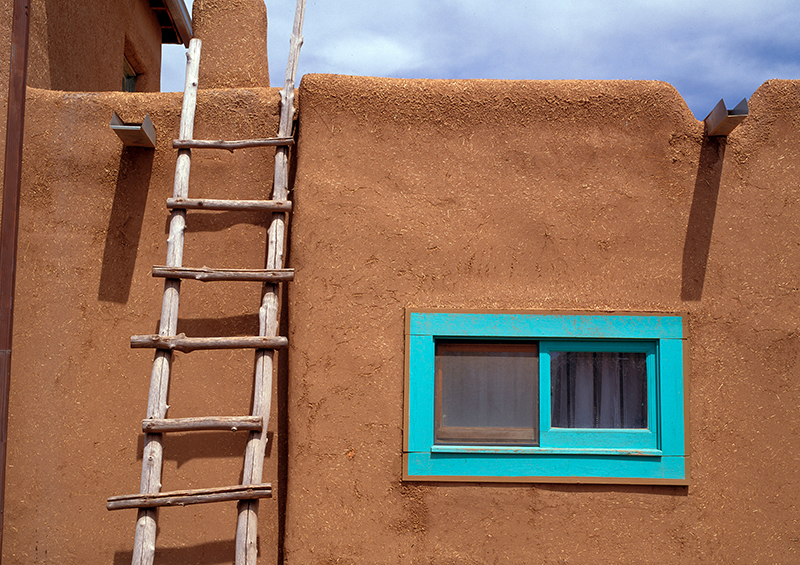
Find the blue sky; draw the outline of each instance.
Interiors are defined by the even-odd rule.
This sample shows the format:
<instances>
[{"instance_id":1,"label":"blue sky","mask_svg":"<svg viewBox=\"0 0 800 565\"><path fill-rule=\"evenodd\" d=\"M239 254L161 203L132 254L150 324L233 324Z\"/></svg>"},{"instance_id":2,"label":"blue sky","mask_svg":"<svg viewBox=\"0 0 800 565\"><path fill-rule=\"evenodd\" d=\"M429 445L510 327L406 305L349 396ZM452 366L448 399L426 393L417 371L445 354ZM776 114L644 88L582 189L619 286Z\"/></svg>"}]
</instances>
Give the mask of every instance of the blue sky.
<instances>
[{"instance_id":1,"label":"blue sky","mask_svg":"<svg viewBox=\"0 0 800 565\"><path fill-rule=\"evenodd\" d=\"M800 2L796 0L604 0L499 0L408 0L386 3L375 0L308 0L298 74L327 73L408 78L575 79L650 79L667 81L676 87L698 119L703 119L722 97L730 108L751 95L764 81L774 78L800 79ZM272 86L282 86L296 0L267 0L269 24L268 51ZM183 89L184 50L181 46L164 46L161 90L173 91ZM184 0L190 9L193 0Z\"/></svg>"}]
</instances>

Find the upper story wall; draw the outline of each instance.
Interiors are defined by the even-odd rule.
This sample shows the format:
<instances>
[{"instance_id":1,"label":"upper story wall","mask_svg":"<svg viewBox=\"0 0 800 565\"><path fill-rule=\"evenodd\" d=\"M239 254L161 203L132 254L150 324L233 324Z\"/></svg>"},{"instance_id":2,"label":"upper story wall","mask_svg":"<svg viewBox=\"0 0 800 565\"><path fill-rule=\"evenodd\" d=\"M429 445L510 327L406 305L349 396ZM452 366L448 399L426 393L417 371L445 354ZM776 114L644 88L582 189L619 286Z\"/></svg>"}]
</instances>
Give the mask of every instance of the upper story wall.
<instances>
[{"instance_id":1,"label":"upper story wall","mask_svg":"<svg viewBox=\"0 0 800 565\"><path fill-rule=\"evenodd\" d=\"M126 58L138 75L136 91L156 91L160 90L161 29L156 15L150 7L148 0L105 0L98 2L63 2L55 0L32 0L31 13L28 82L29 86L55 90L82 91L107 91L122 90L123 62Z\"/></svg>"},{"instance_id":2,"label":"upper story wall","mask_svg":"<svg viewBox=\"0 0 800 565\"><path fill-rule=\"evenodd\" d=\"M125 59L137 75L136 92L152 92L160 90L161 43L188 42L191 31L191 20L183 0L96 0L89 2L64 2L56 0L31 0L28 73L28 85L35 88L71 91L107 91L122 90L123 63ZM7 82L13 0L3 0L0 4L0 35L3 39L0 49L0 74L3 100L7 92Z\"/></svg>"}]
</instances>

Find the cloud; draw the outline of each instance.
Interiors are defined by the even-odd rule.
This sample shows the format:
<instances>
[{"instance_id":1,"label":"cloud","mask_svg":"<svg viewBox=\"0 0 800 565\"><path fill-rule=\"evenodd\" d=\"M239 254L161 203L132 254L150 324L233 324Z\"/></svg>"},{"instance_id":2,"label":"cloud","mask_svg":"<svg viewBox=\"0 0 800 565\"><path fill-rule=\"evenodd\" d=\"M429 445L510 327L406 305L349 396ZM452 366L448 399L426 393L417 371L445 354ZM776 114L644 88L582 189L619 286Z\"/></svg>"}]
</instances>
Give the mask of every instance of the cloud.
<instances>
[{"instance_id":1,"label":"cloud","mask_svg":"<svg viewBox=\"0 0 800 565\"><path fill-rule=\"evenodd\" d=\"M411 78L597 79L655 79L671 82L701 119L722 96L732 105L770 78L800 78L800 5L794 0L776 0L758 3L753 0L603 0L563 0L556 2L521 0L490 2L483 0L447 0L382 3L371 0L307 0L303 45L298 73L330 73ZM275 87L282 84L296 0L268 0L270 79ZM183 69L182 59L176 67Z\"/></svg>"},{"instance_id":2,"label":"cloud","mask_svg":"<svg viewBox=\"0 0 800 565\"><path fill-rule=\"evenodd\" d=\"M324 67L341 74L353 74L370 76L378 75L382 76L396 74L406 69L411 69L419 67L424 59L421 50L396 38L367 33L335 40L320 50L322 54L319 58Z\"/></svg>"}]
</instances>

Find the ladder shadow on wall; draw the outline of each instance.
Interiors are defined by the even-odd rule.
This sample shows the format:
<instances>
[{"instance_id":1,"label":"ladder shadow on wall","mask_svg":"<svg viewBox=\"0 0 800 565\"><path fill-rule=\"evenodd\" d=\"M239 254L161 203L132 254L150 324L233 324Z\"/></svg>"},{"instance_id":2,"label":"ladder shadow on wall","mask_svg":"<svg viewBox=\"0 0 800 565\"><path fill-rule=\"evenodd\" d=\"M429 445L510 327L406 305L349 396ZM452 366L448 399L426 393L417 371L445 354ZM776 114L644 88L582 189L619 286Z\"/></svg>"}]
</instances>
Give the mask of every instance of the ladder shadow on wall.
<instances>
[{"instance_id":1,"label":"ladder shadow on wall","mask_svg":"<svg viewBox=\"0 0 800 565\"><path fill-rule=\"evenodd\" d=\"M220 232L237 225L250 225L268 229L270 222L270 216L261 212L207 212L200 214L196 214L191 217L191 221L187 221L186 233ZM165 223L165 234L169 234L169 218Z\"/></svg>"},{"instance_id":2,"label":"ladder shadow on wall","mask_svg":"<svg viewBox=\"0 0 800 565\"><path fill-rule=\"evenodd\" d=\"M180 564L191 563L199 565L213 565L230 563L230 556L235 553L235 539L221 540L203 543L191 546L185 546L169 548L156 548L156 558L158 563L165 564ZM113 565L130 565L132 561L133 551L119 551L115 552Z\"/></svg>"},{"instance_id":3,"label":"ladder shadow on wall","mask_svg":"<svg viewBox=\"0 0 800 565\"><path fill-rule=\"evenodd\" d=\"M118 174L106 236L98 292L98 300L127 304L131 288L147 200L154 157L154 150L145 148L124 146L121 153Z\"/></svg>"},{"instance_id":4,"label":"ladder shadow on wall","mask_svg":"<svg viewBox=\"0 0 800 565\"><path fill-rule=\"evenodd\" d=\"M188 434L165 434L162 441L164 446L164 460L176 461L178 469L193 459L240 458L244 452L249 433L243 432L236 432L223 431L221 432L203 432L203 442L198 442ZM275 439L273 431L267 431L266 458L270 457ZM144 445L144 436L142 432L137 439L138 461L141 461Z\"/></svg>"},{"instance_id":5,"label":"ladder shadow on wall","mask_svg":"<svg viewBox=\"0 0 800 565\"><path fill-rule=\"evenodd\" d=\"M223 335L257 335L259 327L258 314L243 314L223 317L195 318L178 318L177 329L177 334L184 333L188 336L195 337L211 337ZM157 327L154 333L158 333Z\"/></svg>"}]
</instances>

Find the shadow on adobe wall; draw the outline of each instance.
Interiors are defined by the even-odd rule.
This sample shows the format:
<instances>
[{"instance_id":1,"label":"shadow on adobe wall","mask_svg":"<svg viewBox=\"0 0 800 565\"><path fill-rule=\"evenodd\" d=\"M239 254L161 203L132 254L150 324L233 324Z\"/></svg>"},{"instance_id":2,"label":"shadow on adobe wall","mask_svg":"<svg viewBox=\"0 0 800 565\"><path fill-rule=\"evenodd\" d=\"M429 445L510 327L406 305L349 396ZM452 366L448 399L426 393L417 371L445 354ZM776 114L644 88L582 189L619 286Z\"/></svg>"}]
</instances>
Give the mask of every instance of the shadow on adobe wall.
<instances>
[{"instance_id":1,"label":"shadow on adobe wall","mask_svg":"<svg viewBox=\"0 0 800 565\"><path fill-rule=\"evenodd\" d=\"M190 563L200 565L212 565L224 563L230 563L232 558L235 554L235 539L230 539L204 543L192 546L186 546L178 548L161 548L156 545L156 562L164 564L181 564ZM114 565L129 565L132 560L132 551L115 552ZM260 538L258 538L259 552L260 554Z\"/></svg>"},{"instance_id":2,"label":"shadow on adobe wall","mask_svg":"<svg viewBox=\"0 0 800 565\"><path fill-rule=\"evenodd\" d=\"M625 484L586 484L510 482L506 483L456 482L436 482L414 481L413 485L400 481L402 485L410 488L429 487L439 489L461 489L468 487L490 488L495 490L512 489L520 491L532 489L544 491L568 493L606 493L649 494L663 496L687 497L689 492L689 486L681 485L647 485Z\"/></svg>"},{"instance_id":3,"label":"shadow on adobe wall","mask_svg":"<svg viewBox=\"0 0 800 565\"><path fill-rule=\"evenodd\" d=\"M194 437L178 434L164 434L162 442L165 461L176 461L178 469L193 459L204 459L209 460L217 458L243 459L245 452L249 432L241 431L234 433L229 431L215 432L202 432L203 441L198 442L196 433ZM271 456L275 439L273 431L267 431L266 458ZM143 456L144 442L144 433L139 433L137 441L137 460L141 461ZM237 480L241 480L241 474Z\"/></svg>"},{"instance_id":4,"label":"shadow on adobe wall","mask_svg":"<svg viewBox=\"0 0 800 565\"><path fill-rule=\"evenodd\" d=\"M219 232L226 230L234 226L243 224L263 227L268 228L270 224L270 215L262 212L213 212L209 211L202 214L196 214L192 216L191 222L187 222L186 233ZM167 220L165 233L169 233L169 223Z\"/></svg>"},{"instance_id":5,"label":"shadow on adobe wall","mask_svg":"<svg viewBox=\"0 0 800 565\"><path fill-rule=\"evenodd\" d=\"M258 335L259 327L258 313L223 317L203 318L178 318L177 333L184 333L188 336L195 337L209 337L231 335ZM154 333L158 333L158 321L156 321L156 328Z\"/></svg>"},{"instance_id":6,"label":"shadow on adobe wall","mask_svg":"<svg viewBox=\"0 0 800 565\"><path fill-rule=\"evenodd\" d=\"M720 184L726 144L726 137L709 137L705 135L702 144L692 203L690 211L683 254L681 299L685 301L699 301L702 296Z\"/></svg>"},{"instance_id":7,"label":"shadow on adobe wall","mask_svg":"<svg viewBox=\"0 0 800 565\"><path fill-rule=\"evenodd\" d=\"M115 192L106 237L98 294L98 300L119 303L126 303L129 297L146 205L154 156L154 149L125 146L122 150Z\"/></svg>"}]
</instances>

